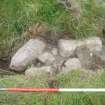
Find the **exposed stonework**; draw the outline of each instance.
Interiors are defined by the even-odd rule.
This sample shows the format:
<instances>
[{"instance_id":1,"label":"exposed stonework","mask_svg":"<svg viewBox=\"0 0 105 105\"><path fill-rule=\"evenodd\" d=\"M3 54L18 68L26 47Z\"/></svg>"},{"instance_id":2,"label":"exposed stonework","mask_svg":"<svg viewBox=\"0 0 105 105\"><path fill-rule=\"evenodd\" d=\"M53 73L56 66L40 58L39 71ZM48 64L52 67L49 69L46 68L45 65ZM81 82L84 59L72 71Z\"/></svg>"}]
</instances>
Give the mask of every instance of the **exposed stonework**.
<instances>
[{"instance_id":1,"label":"exposed stonework","mask_svg":"<svg viewBox=\"0 0 105 105\"><path fill-rule=\"evenodd\" d=\"M46 47L46 43L39 39L30 39L24 46L20 48L12 58L10 66L10 68L15 70L16 71L20 71L18 72L22 71L34 60L43 52Z\"/></svg>"},{"instance_id":2,"label":"exposed stonework","mask_svg":"<svg viewBox=\"0 0 105 105\"><path fill-rule=\"evenodd\" d=\"M46 65L51 65L55 60L55 58L51 53L46 51L47 52L45 52L38 57L39 61L40 61Z\"/></svg>"},{"instance_id":3,"label":"exposed stonework","mask_svg":"<svg viewBox=\"0 0 105 105\"><path fill-rule=\"evenodd\" d=\"M104 48L102 51L102 42L100 38L98 37L94 37L90 38L82 40L63 39L58 40L58 44L56 45L52 45L51 43L47 43L47 41L42 40L38 38L29 40L24 46L19 49L13 57L11 61L10 68L15 70L16 71L20 72L26 70L25 73L27 75L29 74L33 75L43 71L43 72L48 73L51 75L55 75L61 72L67 72L67 71L85 68L86 69L97 70L97 69L105 67L105 59ZM33 67L29 68L31 69L26 69L26 68L31 65L35 66Z\"/></svg>"},{"instance_id":4,"label":"exposed stonework","mask_svg":"<svg viewBox=\"0 0 105 105\"><path fill-rule=\"evenodd\" d=\"M58 45L59 53L62 57L69 57L73 55L75 50L77 46L78 45L76 40L66 40L62 39L58 41Z\"/></svg>"},{"instance_id":5,"label":"exposed stonework","mask_svg":"<svg viewBox=\"0 0 105 105\"><path fill-rule=\"evenodd\" d=\"M51 70L51 67L49 66L45 66L41 67L32 67L28 69L25 71L25 75L28 77L34 77L38 75L42 75L43 74L48 75Z\"/></svg>"},{"instance_id":6,"label":"exposed stonework","mask_svg":"<svg viewBox=\"0 0 105 105\"><path fill-rule=\"evenodd\" d=\"M81 69L82 68L81 63L78 58L72 58L68 59L64 64L64 66L63 71L65 71L63 72L72 70Z\"/></svg>"}]
</instances>

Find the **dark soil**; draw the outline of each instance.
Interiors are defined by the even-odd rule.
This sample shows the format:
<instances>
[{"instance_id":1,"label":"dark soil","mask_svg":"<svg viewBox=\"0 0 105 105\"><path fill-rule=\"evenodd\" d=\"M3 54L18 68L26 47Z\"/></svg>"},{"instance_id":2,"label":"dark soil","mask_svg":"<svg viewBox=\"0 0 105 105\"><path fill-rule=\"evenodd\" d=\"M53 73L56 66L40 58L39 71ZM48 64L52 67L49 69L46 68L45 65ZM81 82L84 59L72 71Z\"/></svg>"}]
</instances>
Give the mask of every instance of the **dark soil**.
<instances>
[{"instance_id":1,"label":"dark soil","mask_svg":"<svg viewBox=\"0 0 105 105\"><path fill-rule=\"evenodd\" d=\"M4 59L0 59L0 68L3 69L8 69L9 67L10 60L9 59L5 59L4 61Z\"/></svg>"},{"instance_id":2,"label":"dark soil","mask_svg":"<svg viewBox=\"0 0 105 105\"><path fill-rule=\"evenodd\" d=\"M0 59L0 76L7 75L12 75L17 74L9 69L10 59Z\"/></svg>"}]
</instances>

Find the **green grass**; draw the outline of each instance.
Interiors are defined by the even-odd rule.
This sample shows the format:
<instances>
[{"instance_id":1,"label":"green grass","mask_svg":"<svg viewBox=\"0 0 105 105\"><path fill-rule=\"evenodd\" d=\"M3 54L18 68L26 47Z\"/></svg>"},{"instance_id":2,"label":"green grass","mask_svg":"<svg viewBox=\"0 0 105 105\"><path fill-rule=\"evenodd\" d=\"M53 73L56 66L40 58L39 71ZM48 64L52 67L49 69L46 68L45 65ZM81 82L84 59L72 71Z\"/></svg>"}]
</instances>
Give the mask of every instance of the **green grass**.
<instances>
[{"instance_id":1,"label":"green grass","mask_svg":"<svg viewBox=\"0 0 105 105\"><path fill-rule=\"evenodd\" d=\"M0 56L5 56L9 54L9 53L12 45L12 50L14 47L13 45L15 45L16 49L19 48L18 43L22 43L24 39L22 39L22 32L28 27L33 24L34 24L39 21L42 21L49 25L50 30L58 32L62 32L64 31L72 33L72 35L76 38L82 38L96 35L100 35L102 31L101 32L102 29L105 25L105 4L104 0L76 0L77 2L81 7L82 12L81 16L82 15L79 21L77 21L76 17L71 15L71 11L65 11L62 7L58 5L56 0L1 0L0 3L0 51ZM20 44L21 47L22 44Z\"/></svg>"},{"instance_id":2,"label":"green grass","mask_svg":"<svg viewBox=\"0 0 105 105\"><path fill-rule=\"evenodd\" d=\"M14 93L4 92L0 92L0 105L104 105L105 101L105 94L103 93L67 93ZM89 87L87 88L94 87L100 87L104 88L105 86L105 71L100 72L100 71L96 73L83 71L82 70L78 70L76 71L72 71L68 73L64 74L59 74L61 75L56 76L56 79L59 83L59 87L65 88L67 87L71 88L76 87L74 88L81 87L79 88ZM47 83L46 82L47 78L42 77L32 78L28 78L23 75L15 75L13 76L5 76L2 78L0 78L0 87L37 87L39 88L48 87Z\"/></svg>"},{"instance_id":3,"label":"green grass","mask_svg":"<svg viewBox=\"0 0 105 105\"><path fill-rule=\"evenodd\" d=\"M0 9L1 7L0 14L1 15L0 17L1 27L3 31L5 35L1 35L4 36L10 34L9 36L13 36L12 35L15 31L15 34L21 34L22 31L27 27L32 24L36 23L37 21L41 21L45 22L50 25L50 28L55 30L62 31L64 30L69 31L76 37L82 37L96 35L96 30L99 26L97 25L101 24L102 21L105 21L105 2L102 0L87 0L83 1L79 0L76 0L81 7L82 12L82 16L78 23L74 16L73 17L69 11L67 11L58 5L56 0L45 0L47 1L39 0L14 0L2 0L0 4ZM7 33L4 32L9 32Z\"/></svg>"},{"instance_id":4,"label":"green grass","mask_svg":"<svg viewBox=\"0 0 105 105\"><path fill-rule=\"evenodd\" d=\"M66 31L72 33L72 35L76 38L83 38L96 35L100 35L102 31L103 27L105 27L105 1L103 0L75 0L81 5L82 15L82 16L79 21L73 16L72 16L70 11L66 11L62 7L57 5L56 0L0 0L0 58L4 57L9 55L18 48L24 43L24 39L22 37L22 32L28 27L33 24L40 21L44 22L49 25L49 29L53 31L60 32ZM104 105L105 103L104 98L105 100L105 94L103 93L49 93L16 93L0 92L0 105ZM59 75L55 78L57 79L59 83L59 87L105 87L105 72L101 73L89 73L81 71L74 71L64 75ZM35 78L29 79L22 75L13 75L15 76L10 76L0 77L0 87L48 87L47 83L46 82L46 78Z\"/></svg>"}]
</instances>

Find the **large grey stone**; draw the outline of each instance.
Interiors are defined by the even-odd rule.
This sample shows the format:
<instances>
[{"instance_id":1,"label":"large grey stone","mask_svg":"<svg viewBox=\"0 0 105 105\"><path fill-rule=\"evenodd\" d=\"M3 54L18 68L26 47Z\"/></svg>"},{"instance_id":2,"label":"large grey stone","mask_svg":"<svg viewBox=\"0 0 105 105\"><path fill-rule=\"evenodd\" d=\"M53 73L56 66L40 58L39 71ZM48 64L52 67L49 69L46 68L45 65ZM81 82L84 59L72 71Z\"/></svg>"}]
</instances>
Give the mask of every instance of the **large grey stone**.
<instances>
[{"instance_id":1,"label":"large grey stone","mask_svg":"<svg viewBox=\"0 0 105 105\"><path fill-rule=\"evenodd\" d=\"M50 65L55 61L55 57L49 52L45 51L47 52L42 53L38 58L38 60L45 64L46 65Z\"/></svg>"},{"instance_id":2,"label":"large grey stone","mask_svg":"<svg viewBox=\"0 0 105 105\"><path fill-rule=\"evenodd\" d=\"M67 60L64 64L65 67L63 68L63 72L70 71L70 70L74 70L82 68L81 63L78 58L71 58Z\"/></svg>"},{"instance_id":3,"label":"large grey stone","mask_svg":"<svg viewBox=\"0 0 105 105\"><path fill-rule=\"evenodd\" d=\"M43 74L48 75L50 73L51 69L51 67L49 66L44 66L42 67L32 67L28 69L25 71L25 75L28 77L34 77L40 75L45 75Z\"/></svg>"},{"instance_id":4,"label":"large grey stone","mask_svg":"<svg viewBox=\"0 0 105 105\"><path fill-rule=\"evenodd\" d=\"M89 47L89 50L93 52L97 51L101 51L102 49L102 40L98 37L92 37L90 38L89 38L85 40L84 41L84 46L85 44L88 49Z\"/></svg>"},{"instance_id":5,"label":"large grey stone","mask_svg":"<svg viewBox=\"0 0 105 105\"><path fill-rule=\"evenodd\" d=\"M77 48L77 44L78 45L76 40L68 40L60 39L58 42L58 46L60 55L63 57L68 57L73 55L76 48Z\"/></svg>"},{"instance_id":6,"label":"large grey stone","mask_svg":"<svg viewBox=\"0 0 105 105\"><path fill-rule=\"evenodd\" d=\"M82 67L84 67L86 69L91 69L93 64L92 58L93 54L94 53L90 52L90 50L85 46L80 46L82 47L78 47L76 50L76 54L80 61L82 65Z\"/></svg>"},{"instance_id":7,"label":"large grey stone","mask_svg":"<svg viewBox=\"0 0 105 105\"><path fill-rule=\"evenodd\" d=\"M101 51L102 49L102 40L98 37L93 37L83 40L70 40L60 39L58 42L58 46L60 55L63 57L68 57L74 55L75 55L75 49L78 47L82 46L86 46L89 50L93 52L97 51Z\"/></svg>"},{"instance_id":8,"label":"large grey stone","mask_svg":"<svg viewBox=\"0 0 105 105\"><path fill-rule=\"evenodd\" d=\"M102 51L97 51L93 52L89 50L90 49L85 46L80 46L82 47L78 47L76 51L77 56L81 62L83 67L86 69L97 70L97 69L101 69L105 67L105 53L102 49Z\"/></svg>"},{"instance_id":9,"label":"large grey stone","mask_svg":"<svg viewBox=\"0 0 105 105\"><path fill-rule=\"evenodd\" d=\"M57 48L53 48L52 47L51 52L54 56L57 56L58 54L58 49Z\"/></svg>"},{"instance_id":10,"label":"large grey stone","mask_svg":"<svg viewBox=\"0 0 105 105\"><path fill-rule=\"evenodd\" d=\"M20 48L12 58L11 61L10 68L16 71L20 71L18 72L24 71L24 70L27 66L29 64L34 60L43 52L46 47L46 43L43 41L39 39L31 39L24 45L22 45L24 46Z\"/></svg>"},{"instance_id":11,"label":"large grey stone","mask_svg":"<svg viewBox=\"0 0 105 105\"><path fill-rule=\"evenodd\" d=\"M93 61L96 66L95 65L96 69L101 69L105 68L105 53L103 49L102 51L98 51L93 53Z\"/></svg>"}]
</instances>

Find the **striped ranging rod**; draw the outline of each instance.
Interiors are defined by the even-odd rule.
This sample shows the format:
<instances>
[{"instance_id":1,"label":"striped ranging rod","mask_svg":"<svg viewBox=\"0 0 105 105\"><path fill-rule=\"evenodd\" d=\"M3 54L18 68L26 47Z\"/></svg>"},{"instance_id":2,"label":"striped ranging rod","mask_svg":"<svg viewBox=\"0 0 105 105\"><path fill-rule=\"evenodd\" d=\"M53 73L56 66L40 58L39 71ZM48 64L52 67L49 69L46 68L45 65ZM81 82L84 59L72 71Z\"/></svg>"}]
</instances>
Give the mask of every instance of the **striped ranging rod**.
<instances>
[{"instance_id":1,"label":"striped ranging rod","mask_svg":"<svg viewBox=\"0 0 105 105\"><path fill-rule=\"evenodd\" d=\"M13 92L105 92L105 88L0 88L0 91L4 91Z\"/></svg>"}]
</instances>

